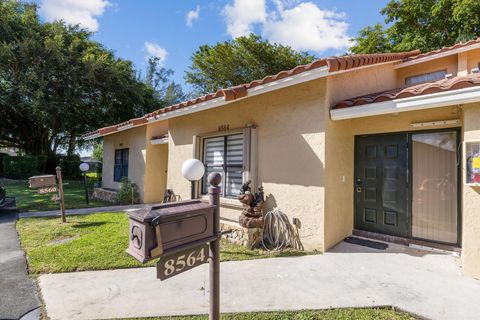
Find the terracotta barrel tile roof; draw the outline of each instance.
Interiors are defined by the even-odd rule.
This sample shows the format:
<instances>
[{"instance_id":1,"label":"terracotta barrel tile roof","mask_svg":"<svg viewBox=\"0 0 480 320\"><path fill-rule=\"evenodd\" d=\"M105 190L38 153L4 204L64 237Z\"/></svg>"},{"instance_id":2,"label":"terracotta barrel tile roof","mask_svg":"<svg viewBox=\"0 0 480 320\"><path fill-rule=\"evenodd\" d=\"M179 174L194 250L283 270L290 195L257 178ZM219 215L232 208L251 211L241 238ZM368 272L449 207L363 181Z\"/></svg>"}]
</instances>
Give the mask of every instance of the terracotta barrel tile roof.
<instances>
[{"instance_id":1,"label":"terracotta barrel tile roof","mask_svg":"<svg viewBox=\"0 0 480 320\"><path fill-rule=\"evenodd\" d=\"M399 88L377 93L370 94L358 97L347 99L334 104L333 109L345 108L386 101L411 97L446 91L455 90L472 87L480 86L480 74L471 74L466 76L458 76L453 78L424 83L404 88Z\"/></svg>"},{"instance_id":2,"label":"terracotta barrel tile roof","mask_svg":"<svg viewBox=\"0 0 480 320\"><path fill-rule=\"evenodd\" d=\"M440 49L431 51L426 53L422 53L414 56L404 58L404 62L423 58L450 51L466 47L477 44L480 44L480 36L479 38L472 40L471 40L467 42L459 43L449 47L444 47Z\"/></svg>"},{"instance_id":3,"label":"terracotta barrel tile roof","mask_svg":"<svg viewBox=\"0 0 480 320\"><path fill-rule=\"evenodd\" d=\"M308 64L298 66L290 70L282 71L274 75L267 76L262 79L252 81L249 83L219 90L217 92L208 94L180 103L163 108L147 114L140 118L132 119L116 125L100 129L83 135L82 138L88 138L98 134L103 135L114 132L116 129L120 129L130 125L135 126L147 123L150 118L203 102L219 98L223 98L227 101L231 101L245 97L249 94L247 90L292 76L322 67L327 67L329 72L333 72L347 70L369 65L406 59L409 57L419 55L418 49L417 51L394 53L351 55L318 59Z\"/></svg>"}]
</instances>

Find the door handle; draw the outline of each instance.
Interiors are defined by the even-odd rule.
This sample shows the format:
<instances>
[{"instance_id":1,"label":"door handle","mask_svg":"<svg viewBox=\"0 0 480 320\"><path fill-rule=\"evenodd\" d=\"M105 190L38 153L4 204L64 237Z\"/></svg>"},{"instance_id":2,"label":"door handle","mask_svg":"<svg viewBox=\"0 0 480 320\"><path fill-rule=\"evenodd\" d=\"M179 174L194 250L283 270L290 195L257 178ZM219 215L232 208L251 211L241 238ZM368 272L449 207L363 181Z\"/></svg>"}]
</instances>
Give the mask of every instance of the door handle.
<instances>
[{"instance_id":1,"label":"door handle","mask_svg":"<svg viewBox=\"0 0 480 320\"><path fill-rule=\"evenodd\" d=\"M358 178L356 180L356 191L357 193L361 193L363 190L363 186L362 179Z\"/></svg>"}]
</instances>

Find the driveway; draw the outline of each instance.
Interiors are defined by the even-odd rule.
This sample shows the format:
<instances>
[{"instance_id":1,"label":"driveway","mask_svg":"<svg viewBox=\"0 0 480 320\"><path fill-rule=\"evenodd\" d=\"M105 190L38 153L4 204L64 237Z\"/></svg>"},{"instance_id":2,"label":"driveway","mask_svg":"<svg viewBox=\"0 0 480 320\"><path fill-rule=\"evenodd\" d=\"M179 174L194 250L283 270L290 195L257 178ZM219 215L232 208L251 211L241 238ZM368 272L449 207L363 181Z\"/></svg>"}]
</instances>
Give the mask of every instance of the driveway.
<instances>
[{"instance_id":1,"label":"driveway","mask_svg":"<svg viewBox=\"0 0 480 320\"><path fill-rule=\"evenodd\" d=\"M386 252L346 243L340 243L331 252L321 255L221 263L221 312L234 312L312 309L339 307L356 307L392 305L430 319L480 319L480 281L462 276L458 258L444 254L435 254L392 244ZM163 316L208 313L208 265L204 265L163 282L156 280L155 268L148 268L41 275L40 283L48 314L53 319L92 319Z\"/></svg>"},{"instance_id":2,"label":"driveway","mask_svg":"<svg viewBox=\"0 0 480 320\"><path fill-rule=\"evenodd\" d=\"M24 253L20 246L15 226L16 220L16 213L2 213L0 216L0 319L18 319L30 312L40 307L40 303L36 293L36 287L32 280L27 276L27 267Z\"/></svg>"}]
</instances>

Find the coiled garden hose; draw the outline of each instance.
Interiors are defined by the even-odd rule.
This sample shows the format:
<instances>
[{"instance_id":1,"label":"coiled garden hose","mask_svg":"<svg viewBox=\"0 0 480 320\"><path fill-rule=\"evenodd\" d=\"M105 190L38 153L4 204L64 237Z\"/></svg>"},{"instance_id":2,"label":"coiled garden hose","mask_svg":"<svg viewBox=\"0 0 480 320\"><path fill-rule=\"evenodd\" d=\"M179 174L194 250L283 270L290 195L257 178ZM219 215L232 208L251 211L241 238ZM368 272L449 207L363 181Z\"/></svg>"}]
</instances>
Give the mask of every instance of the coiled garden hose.
<instances>
[{"instance_id":1,"label":"coiled garden hose","mask_svg":"<svg viewBox=\"0 0 480 320\"><path fill-rule=\"evenodd\" d=\"M276 208L266 213L264 220L264 226L262 230L262 237L261 244L267 251L278 251L286 248L290 248L302 251L304 248L300 240L297 228L292 225L289 221L288 216Z\"/></svg>"}]
</instances>

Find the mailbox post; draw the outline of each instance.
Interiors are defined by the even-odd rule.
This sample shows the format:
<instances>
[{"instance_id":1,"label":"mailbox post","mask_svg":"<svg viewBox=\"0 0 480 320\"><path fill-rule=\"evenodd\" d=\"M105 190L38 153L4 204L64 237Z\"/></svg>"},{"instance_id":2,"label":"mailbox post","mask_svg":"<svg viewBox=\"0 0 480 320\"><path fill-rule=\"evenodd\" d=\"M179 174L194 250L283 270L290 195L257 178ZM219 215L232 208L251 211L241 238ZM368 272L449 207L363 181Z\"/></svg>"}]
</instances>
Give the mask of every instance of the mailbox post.
<instances>
[{"instance_id":1,"label":"mailbox post","mask_svg":"<svg viewBox=\"0 0 480 320\"><path fill-rule=\"evenodd\" d=\"M209 203L215 206L214 213L214 232L217 236L217 238L210 242L209 253L210 257L209 276L210 296L209 319L212 320L218 320L220 315L220 237L220 214L219 210L220 200L219 200L221 189L219 185L221 181L221 175L218 173L210 173L207 179L210 186L208 187L209 199Z\"/></svg>"},{"instance_id":2,"label":"mailbox post","mask_svg":"<svg viewBox=\"0 0 480 320\"><path fill-rule=\"evenodd\" d=\"M61 172L62 170L60 166L58 166L56 167L56 171L58 182L58 186L60 205L61 214L62 222L66 223L65 209L64 194L63 189L62 174Z\"/></svg>"},{"instance_id":3,"label":"mailbox post","mask_svg":"<svg viewBox=\"0 0 480 320\"><path fill-rule=\"evenodd\" d=\"M220 195L221 189L220 185L222 177L220 173L212 173L208 176L209 190L209 203L203 202L199 199L167 203L146 207L129 213L129 246L126 252L143 263L158 258L157 267L157 278L163 281L181 273L208 262L209 266L209 320L218 320L220 316L220 235Z\"/></svg>"}]
</instances>

